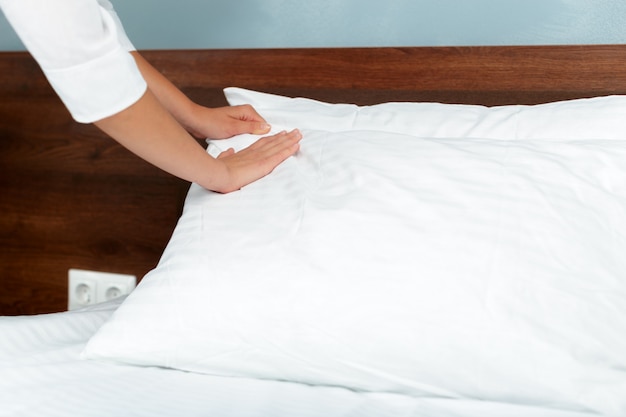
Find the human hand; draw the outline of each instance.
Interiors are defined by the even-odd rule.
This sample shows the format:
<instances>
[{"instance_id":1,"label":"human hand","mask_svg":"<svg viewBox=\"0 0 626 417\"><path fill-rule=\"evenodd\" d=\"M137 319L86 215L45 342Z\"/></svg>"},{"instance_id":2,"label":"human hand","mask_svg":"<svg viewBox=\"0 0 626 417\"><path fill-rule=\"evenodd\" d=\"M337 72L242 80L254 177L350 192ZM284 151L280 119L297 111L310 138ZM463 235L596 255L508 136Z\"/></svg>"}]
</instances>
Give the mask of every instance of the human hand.
<instances>
[{"instance_id":1,"label":"human hand","mask_svg":"<svg viewBox=\"0 0 626 417\"><path fill-rule=\"evenodd\" d=\"M248 148L235 152L231 149L214 158L194 139L162 104L149 88L138 101L124 110L111 116L98 121L94 124L132 152L161 169L188 181L197 183L207 189L224 193L236 190L270 173L275 167L297 151L302 135L296 130L262 138Z\"/></svg>"},{"instance_id":2,"label":"human hand","mask_svg":"<svg viewBox=\"0 0 626 417\"><path fill-rule=\"evenodd\" d=\"M275 135L266 137L260 139L250 146L236 153L232 148L223 152L218 156L217 160L225 164L228 174L227 179L221 187L212 187L213 190L224 193L234 191L269 174L277 166L290 156L296 153L299 148L299 143L302 138L301 134L297 129L290 132L281 132Z\"/></svg>"},{"instance_id":3,"label":"human hand","mask_svg":"<svg viewBox=\"0 0 626 417\"><path fill-rule=\"evenodd\" d=\"M198 138L222 139L245 133L256 134L265 134L269 132L270 126L256 111L251 105L244 105L214 108L208 108L200 105L196 105L190 115L190 120L185 126L190 133Z\"/></svg>"}]
</instances>

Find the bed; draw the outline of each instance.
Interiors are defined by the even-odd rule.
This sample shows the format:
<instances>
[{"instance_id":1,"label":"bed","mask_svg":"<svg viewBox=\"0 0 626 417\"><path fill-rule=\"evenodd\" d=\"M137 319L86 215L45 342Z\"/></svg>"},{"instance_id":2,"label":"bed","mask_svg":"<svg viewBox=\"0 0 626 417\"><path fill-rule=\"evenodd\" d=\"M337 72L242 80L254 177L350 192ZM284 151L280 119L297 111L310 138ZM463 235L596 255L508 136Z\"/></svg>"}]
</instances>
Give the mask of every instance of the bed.
<instances>
[{"instance_id":1,"label":"bed","mask_svg":"<svg viewBox=\"0 0 626 417\"><path fill-rule=\"evenodd\" d=\"M626 416L626 182L626 48L617 44L592 46L146 51L145 57L196 100L212 105L253 104L277 130L299 127L305 135L299 152L260 181L223 196L167 177L140 162L97 131L70 121L30 58L23 53L2 53L0 94L2 212L0 352L0 416L173 416L492 416L559 417ZM71 267L137 274L142 280L128 297L70 312L64 311L66 272ZM229 148L242 149L258 137L243 135L224 141L206 140L207 152L216 155Z\"/></svg>"}]
</instances>

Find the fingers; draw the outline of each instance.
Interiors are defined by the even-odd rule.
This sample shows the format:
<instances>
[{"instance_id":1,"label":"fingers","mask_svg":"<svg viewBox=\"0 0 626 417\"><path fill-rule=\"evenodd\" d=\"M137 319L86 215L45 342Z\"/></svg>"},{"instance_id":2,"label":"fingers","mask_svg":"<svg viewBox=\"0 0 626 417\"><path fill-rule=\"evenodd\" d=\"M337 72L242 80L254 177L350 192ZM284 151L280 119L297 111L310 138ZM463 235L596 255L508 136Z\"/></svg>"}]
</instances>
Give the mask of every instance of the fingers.
<instances>
[{"instance_id":1,"label":"fingers","mask_svg":"<svg viewBox=\"0 0 626 417\"><path fill-rule=\"evenodd\" d=\"M249 123L250 133L260 135L268 133L272 127L268 124L263 122L247 122Z\"/></svg>"},{"instance_id":2,"label":"fingers","mask_svg":"<svg viewBox=\"0 0 626 417\"><path fill-rule=\"evenodd\" d=\"M248 104L233 106L229 108L239 115L239 119L243 121L254 121L261 122L265 123L265 119L255 110L253 106Z\"/></svg>"},{"instance_id":3,"label":"fingers","mask_svg":"<svg viewBox=\"0 0 626 417\"><path fill-rule=\"evenodd\" d=\"M269 124L263 121L252 121L236 119L231 120L231 127L229 133L232 136L240 134L247 133L258 135L266 134L270 131L271 127Z\"/></svg>"},{"instance_id":4,"label":"fingers","mask_svg":"<svg viewBox=\"0 0 626 417\"><path fill-rule=\"evenodd\" d=\"M253 144L251 148L258 151L261 154L270 158L282 161L296 152L299 148L299 143L303 136L297 128L289 132L283 131L277 134L263 138Z\"/></svg>"},{"instance_id":5,"label":"fingers","mask_svg":"<svg viewBox=\"0 0 626 417\"><path fill-rule=\"evenodd\" d=\"M240 105L231 107L232 110L236 112L239 123L236 129L237 133L265 134L270 131L271 127L259 113L251 105L245 104L247 105Z\"/></svg>"},{"instance_id":6,"label":"fingers","mask_svg":"<svg viewBox=\"0 0 626 417\"><path fill-rule=\"evenodd\" d=\"M235 152L236 151L232 148L230 148L225 151L221 152L217 157L217 159L224 158L233 155Z\"/></svg>"},{"instance_id":7,"label":"fingers","mask_svg":"<svg viewBox=\"0 0 626 417\"><path fill-rule=\"evenodd\" d=\"M227 169L230 174L230 179L227 184L214 190L221 192L228 192L236 190L267 175L271 172L281 163L289 157L297 152L299 148L299 143L302 138L300 131L296 129L289 132L281 132L275 135L265 137L260 139L250 146L236 153L230 149L221 153L217 158L226 164Z\"/></svg>"},{"instance_id":8,"label":"fingers","mask_svg":"<svg viewBox=\"0 0 626 417\"><path fill-rule=\"evenodd\" d=\"M257 159L261 159L264 157L271 156L277 153L291 155L299 149L299 143L302 138L300 131L296 129L289 132L283 131L271 136L265 137L260 139L247 148L239 152L239 154L253 153ZM236 152L232 147L218 154L217 158L227 158L234 155Z\"/></svg>"}]
</instances>

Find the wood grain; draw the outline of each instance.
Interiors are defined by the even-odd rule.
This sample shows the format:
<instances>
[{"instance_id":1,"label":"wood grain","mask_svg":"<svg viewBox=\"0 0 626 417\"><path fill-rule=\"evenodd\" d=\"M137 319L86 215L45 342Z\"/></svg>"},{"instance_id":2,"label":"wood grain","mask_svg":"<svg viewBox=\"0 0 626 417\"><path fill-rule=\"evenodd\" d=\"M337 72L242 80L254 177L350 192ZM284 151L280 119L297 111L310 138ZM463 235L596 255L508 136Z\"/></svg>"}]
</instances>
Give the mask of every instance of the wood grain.
<instances>
[{"instance_id":1,"label":"wood grain","mask_svg":"<svg viewBox=\"0 0 626 417\"><path fill-rule=\"evenodd\" d=\"M92 126L75 123L53 93L35 92L32 97L27 91L8 98L4 95L0 104L0 315L45 313L65 310L67 305L67 275L69 267L134 274L140 278L156 265L179 216L188 184L172 177L138 159Z\"/></svg>"},{"instance_id":2,"label":"wood grain","mask_svg":"<svg viewBox=\"0 0 626 417\"><path fill-rule=\"evenodd\" d=\"M74 123L34 61L27 53L4 52L0 57L0 315L45 313L65 310L67 303L67 269L79 268L134 274L141 277L156 264L175 226L188 185L141 161L92 126ZM236 50L144 51L144 56L195 100L210 106L226 105L221 88L236 86L295 96L304 96L332 102L371 104L387 101L432 101L491 105L520 103L533 104L557 100L613 94L626 94L626 46L615 45L587 46L470 47L454 48L371 48Z\"/></svg>"},{"instance_id":3,"label":"wood grain","mask_svg":"<svg viewBox=\"0 0 626 417\"><path fill-rule=\"evenodd\" d=\"M626 61L626 47L619 45L596 45L589 46L450 47L444 48L360 48L186 51L151 51L145 53L146 57L183 88L221 88L230 85L290 95L303 95L328 101L368 104L385 101L434 101L491 105L504 104L535 104L548 101L626 92L626 72L622 69ZM187 63L181 71L180 62Z\"/></svg>"}]
</instances>

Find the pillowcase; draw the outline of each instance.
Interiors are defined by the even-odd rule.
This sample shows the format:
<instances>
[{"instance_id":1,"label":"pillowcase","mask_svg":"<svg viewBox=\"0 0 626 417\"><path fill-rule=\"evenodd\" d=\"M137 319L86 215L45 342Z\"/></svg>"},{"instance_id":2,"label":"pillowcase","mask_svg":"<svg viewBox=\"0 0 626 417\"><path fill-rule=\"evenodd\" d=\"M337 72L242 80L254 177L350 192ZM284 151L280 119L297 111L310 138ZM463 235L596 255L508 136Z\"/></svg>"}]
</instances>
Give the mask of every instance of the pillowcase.
<instances>
[{"instance_id":1,"label":"pillowcase","mask_svg":"<svg viewBox=\"0 0 626 417\"><path fill-rule=\"evenodd\" d=\"M358 106L350 104L331 104L304 98L291 98L232 87L224 90L230 105L252 104L262 115L275 124L289 128L298 128L330 131L373 130L404 134L421 137L455 138L468 137L512 140L519 139L537 140L584 139L597 138L626 140L626 96L612 96L564 101L532 106L518 105L488 107L475 105L428 103L387 103L371 106Z\"/></svg>"},{"instance_id":2,"label":"pillowcase","mask_svg":"<svg viewBox=\"0 0 626 417\"><path fill-rule=\"evenodd\" d=\"M304 128L300 151L262 179L226 196L192 185L181 218L158 265L89 342L83 354L85 358L227 376L283 380L369 391L394 392L417 396L465 398L595 412L618 417L626 414L626 256L626 142L593 134L590 140L547 140L471 138L425 138L389 131L385 123L374 130L356 130L340 124L348 117L357 126L372 122L348 115L349 105L336 105L270 96L267 103L253 102L271 124L295 125L307 119L328 130ZM255 136L243 135L232 140L211 142L210 153L255 141ZM403 112L390 103L373 120L400 120ZM324 111L337 106L344 116Z\"/></svg>"}]
</instances>

